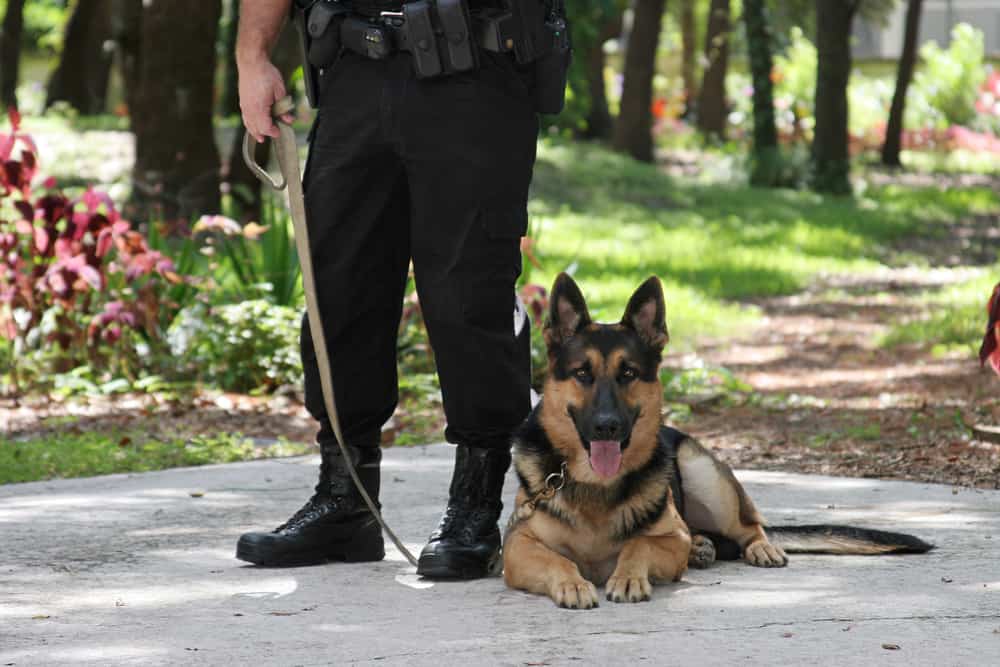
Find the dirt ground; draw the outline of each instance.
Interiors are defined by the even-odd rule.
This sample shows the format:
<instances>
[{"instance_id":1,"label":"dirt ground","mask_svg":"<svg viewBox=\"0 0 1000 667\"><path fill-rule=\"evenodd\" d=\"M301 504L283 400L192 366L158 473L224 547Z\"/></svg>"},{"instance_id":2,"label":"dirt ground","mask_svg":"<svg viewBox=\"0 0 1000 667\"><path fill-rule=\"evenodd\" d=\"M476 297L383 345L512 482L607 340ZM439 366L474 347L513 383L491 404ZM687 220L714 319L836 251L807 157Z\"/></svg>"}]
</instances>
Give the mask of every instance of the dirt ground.
<instances>
[{"instance_id":1,"label":"dirt ground","mask_svg":"<svg viewBox=\"0 0 1000 667\"><path fill-rule=\"evenodd\" d=\"M698 352L704 359L727 368L754 389L744 402L709 398L692 403L692 415L681 427L703 440L735 467L924 481L1000 489L1000 445L975 439L971 428L977 424L1000 425L1000 379L979 367L970 350L939 358L920 348L883 349L876 342L892 321L912 316L922 307L915 304L914 293L959 280L962 270L887 269L878 274L851 278L833 277L820 281L807 293L759 302L767 318L750 336L740 342L715 343ZM670 357L666 363L684 366L684 357Z\"/></svg>"}]
</instances>

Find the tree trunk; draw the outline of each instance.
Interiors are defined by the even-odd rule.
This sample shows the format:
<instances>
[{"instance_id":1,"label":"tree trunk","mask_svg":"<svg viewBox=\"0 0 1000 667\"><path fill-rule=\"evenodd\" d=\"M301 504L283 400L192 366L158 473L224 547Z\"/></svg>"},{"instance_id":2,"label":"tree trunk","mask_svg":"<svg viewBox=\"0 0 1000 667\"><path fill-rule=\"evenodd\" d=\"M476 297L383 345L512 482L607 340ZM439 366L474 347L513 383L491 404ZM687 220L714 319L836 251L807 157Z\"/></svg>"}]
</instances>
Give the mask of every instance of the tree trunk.
<instances>
[{"instance_id":1,"label":"tree trunk","mask_svg":"<svg viewBox=\"0 0 1000 667\"><path fill-rule=\"evenodd\" d=\"M241 123L235 133L224 175L233 202L239 209L239 217L244 221L259 221L262 213L262 183L247 167L242 157L242 146L246 129ZM291 91L290 78L301 62L299 57L298 36L292 24L288 22L281 33L273 55L273 62L280 71L289 91ZM257 146L256 157L261 164L266 165L271 157L270 142L266 142L263 146ZM236 105L239 113L238 95Z\"/></svg>"},{"instance_id":2,"label":"tree trunk","mask_svg":"<svg viewBox=\"0 0 1000 667\"><path fill-rule=\"evenodd\" d=\"M815 191L837 194L849 194L851 190L849 175L850 166L849 149L847 88L851 70L851 25L860 0L816 0L817 42L818 68L815 101L815 126L812 150L812 186Z\"/></svg>"},{"instance_id":3,"label":"tree trunk","mask_svg":"<svg viewBox=\"0 0 1000 667\"><path fill-rule=\"evenodd\" d=\"M19 76L19 71L21 44L23 29L23 12L24 0L8 0L6 13L3 20L2 35L0 46L0 100L5 110L18 107L16 92Z\"/></svg>"},{"instance_id":4,"label":"tree trunk","mask_svg":"<svg viewBox=\"0 0 1000 667\"><path fill-rule=\"evenodd\" d=\"M586 131L580 135L585 138L607 140L611 138L613 127L613 121L608 107L604 74L606 62L603 46L605 42L621 34L622 28L622 14L618 13L601 27L596 45L585 54L586 62L586 71L590 101L590 107L586 121Z\"/></svg>"},{"instance_id":5,"label":"tree trunk","mask_svg":"<svg viewBox=\"0 0 1000 667\"><path fill-rule=\"evenodd\" d=\"M222 0L155 0L144 4L141 17L141 47L139 92L133 98L132 120L136 138L136 161L134 171L135 202L146 215L159 215L166 221L191 218L199 214L218 212L220 205L220 160L214 137L212 120L216 45Z\"/></svg>"},{"instance_id":6,"label":"tree trunk","mask_svg":"<svg viewBox=\"0 0 1000 667\"><path fill-rule=\"evenodd\" d=\"M634 20L625 56L623 89L619 116L615 128L614 145L615 149L629 154L639 161L653 162L652 123L652 108L653 79L656 63L656 54L666 0L636 0L634 7Z\"/></svg>"},{"instance_id":7,"label":"tree trunk","mask_svg":"<svg viewBox=\"0 0 1000 667\"><path fill-rule=\"evenodd\" d=\"M695 0L681 0L680 13L680 24L682 43L682 52L681 71L685 100L685 108L684 115L688 116L694 111L696 98L698 94L696 76L696 44L697 40L695 22Z\"/></svg>"},{"instance_id":8,"label":"tree trunk","mask_svg":"<svg viewBox=\"0 0 1000 667\"><path fill-rule=\"evenodd\" d=\"M919 29L923 0L909 0L906 14L904 43L898 68L896 85L887 125L885 141L882 150L881 160L883 165L895 167L901 166L900 156L906 95L912 76L916 60Z\"/></svg>"},{"instance_id":9,"label":"tree trunk","mask_svg":"<svg viewBox=\"0 0 1000 667\"><path fill-rule=\"evenodd\" d=\"M111 63L111 53L105 50L104 44L112 35L112 0L78 0L67 24L62 51L58 65L49 81L45 103L46 109L58 101L64 101L82 114L95 114L105 111L108 85Z\"/></svg>"},{"instance_id":10,"label":"tree trunk","mask_svg":"<svg viewBox=\"0 0 1000 667\"><path fill-rule=\"evenodd\" d=\"M725 94L725 80L728 67L730 20L730 0L711 0L705 43L705 54L708 65L705 71L698 102L697 123L699 130L707 136L717 138L724 136L728 112Z\"/></svg>"},{"instance_id":11,"label":"tree trunk","mask_svg":"<svg viewBox=\"0 0 1000 667\"><path fill-rule=\"evenodd\" d=\"M767 17L765 0L744 0L744 17L748 47L748 53L753 85L753 138L750 175L751 186L772 187L780 184L781 163L778 145L771 75L773 67L772 36Z\"/></svg>"},{"instance_id":12,"label":"tree trunk","mask_svg":"<svg viewBox=\"0 0 1000 667\"><path fill-rule=\"evenodd\" d=\"M125 103L129 110L137 107L137 97L140 91L142 8L142 0L113 0L112 37L115 43L124 90Z\"/></svg>"},{"instance_id":13,"label":"tree trunk","mask_svg":"<svg viewBox=\"0 0 1000 667\"><path fill-rule=\"evenodd\" d=\"M223 87L220 102L220 113L226 116L240 114L238 91L238 73L235 56L241 0L227 0L230 6L228 23L226 29L223 55L225 64L225 70L223 80Z\"/></svg>"}]
</instances>

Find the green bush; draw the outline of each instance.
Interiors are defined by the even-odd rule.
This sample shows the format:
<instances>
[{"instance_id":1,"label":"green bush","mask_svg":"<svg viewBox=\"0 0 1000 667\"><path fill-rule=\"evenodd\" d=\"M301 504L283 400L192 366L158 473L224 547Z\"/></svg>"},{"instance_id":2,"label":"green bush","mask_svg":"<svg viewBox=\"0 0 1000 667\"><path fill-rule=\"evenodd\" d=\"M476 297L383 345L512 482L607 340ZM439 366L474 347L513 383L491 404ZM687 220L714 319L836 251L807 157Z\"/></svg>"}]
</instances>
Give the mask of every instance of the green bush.
<instances>
[{"instance_id":1,"label":"green bush","mask_svg":"<svg viewBox=\"0 0 1000 667\"><path fill-rule=\"evenodd\" d=\"M926 43L920 50L923 66L914 77L915 98L926 99L928 105L940 114L940 126L945 127L950 124L967 126L976 118L975 105L980 89L986 78L984 42L983 33L967 24L963 23L953 27L951 43L947 49L942 49L933 41Z\"/></svg>"},{"instance_id":2,"label":"green bush","mask_svg":"<svg viewBox=\"0 0 1000 667\"><path fill-rule=\"evenodd\" d=\"M214 382L221 389L232 391L270 390L286 384L302 384L302 369L298 345L300 311L289 307L275 305L262 298L235 304L209 306L199 303L183 310L173 322L167 336L173 355L184 362L183 372L194 374L204 381Z\"/></svg>"},{"instance_id":3,"label":"green bush","mask_svg":"<svg viewBox=\"0 0 1000 667\"><path fill-rule=\"evenodd\" d=\"M56 52L61 46L63 29L69 14L66 0L31 0L24 3L23 14L23 29L22 42L24 51L41 51ZM0 17L6 16L8 4L7 0L0 0Z\"/></svg>"},{"instance_id":4,"label":"green bush","mask_svg":"<svg viewBox=\"0 0 1000 667\"><path fill-rule=\"evenodd\" d=\"M816 48L804 34L801 28L796 27L791 30L791 40L786 52L774 56L775 66L778 74L775 86L775 98L788 100L789 107L798 119L812 118L816 85L818 58Z\"/></svg>"}]
</instances>

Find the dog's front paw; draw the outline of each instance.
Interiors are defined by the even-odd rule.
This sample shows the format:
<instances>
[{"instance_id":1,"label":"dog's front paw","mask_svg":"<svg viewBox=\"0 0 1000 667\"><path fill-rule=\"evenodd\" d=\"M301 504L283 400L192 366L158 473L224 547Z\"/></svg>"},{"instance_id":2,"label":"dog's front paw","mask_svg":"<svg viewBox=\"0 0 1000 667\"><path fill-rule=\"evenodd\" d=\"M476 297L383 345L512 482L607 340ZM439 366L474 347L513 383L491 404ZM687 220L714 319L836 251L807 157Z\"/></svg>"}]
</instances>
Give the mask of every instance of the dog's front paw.
<instances>
[{"instance_id":1,"label":"dog's front paw","mask_svg":"<svg viewBox=\"0 0 1000 667\"><path fill-rule=\"evenodd\" d=\"M715 561L717 556L715 546L711 539L703 535L695 535L692 539L692 544L688 562L689 567L700 569L704 569L710 566Z\"/></svg>"},{"instance_id":2,"label":"dog's front paw","mask_svg":"<svg viewBox=\"0 0 1000 667\"><path fill-rule=\"evenodd\" d=\"M606 599L617 603L646 601L651 600L652 586L648 577L643 575L639 576L623 575L612 575L606 583Z\"/></svg>"},{"instance_id":3,"label":"dog's front paw","mask_svg":"<svg viewBox=\"0 0 1000 667\"><path fill-rule=\"evenodd\" d=\"M581 578L576 579L569 579L557 582L551 587L550 596L558 606L571 609L591 609L599 606L597 592L595 585Z\"/></svg>"},{"instance_id":4,"label":"dog's front paw","mask_svg":"<svg viewBox=\"0 0 1000 667\"><path fill-rule=\"evenodd\" d=\"M785 567L788 562L788 558L782 549L765 540L758 540L746 546L745 555L745 560L751 565L759 567Z\"/></svg>"}]
</instances>

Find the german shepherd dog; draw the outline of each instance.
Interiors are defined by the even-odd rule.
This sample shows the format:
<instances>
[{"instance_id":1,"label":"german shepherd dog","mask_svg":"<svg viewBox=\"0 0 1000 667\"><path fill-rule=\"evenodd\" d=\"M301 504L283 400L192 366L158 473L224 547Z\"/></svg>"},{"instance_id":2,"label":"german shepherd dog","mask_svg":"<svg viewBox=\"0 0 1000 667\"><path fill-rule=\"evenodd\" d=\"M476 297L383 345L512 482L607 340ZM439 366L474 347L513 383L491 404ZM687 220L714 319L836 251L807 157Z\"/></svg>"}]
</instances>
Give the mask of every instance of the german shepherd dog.
<instances>
[{"instance_id":1,"label":"german shepherd dog","mask_svg":"<svg viewBox=\"0 0 1000 667\"><path fill-rule=\"evenodd\" d=\"M662 351L668 340L663 292L659 280L652 276L635 291L619 324L592 323L580 289L566 273L555 280L544 334L548 351L548 376L541 401L514 436L514 462L520 482L515 510L504 539L503 561L505 582L511 587L549 596L558 606L587 609L599 606L596 585L605 584L606 599L617 602L650 600L653 581L678 581L688 567L706 567L717 559L742 559L757 567L783 567L789 562L785 552L873 554L926 552L933 546L908 535L841 526L800 526L763 530L766 523L728 466L689 436L661 424L662 389L658 376Z\"/></svg>"}]
</instances>

